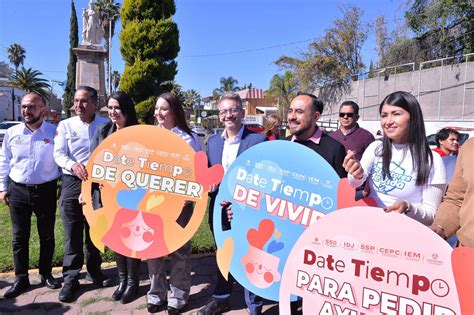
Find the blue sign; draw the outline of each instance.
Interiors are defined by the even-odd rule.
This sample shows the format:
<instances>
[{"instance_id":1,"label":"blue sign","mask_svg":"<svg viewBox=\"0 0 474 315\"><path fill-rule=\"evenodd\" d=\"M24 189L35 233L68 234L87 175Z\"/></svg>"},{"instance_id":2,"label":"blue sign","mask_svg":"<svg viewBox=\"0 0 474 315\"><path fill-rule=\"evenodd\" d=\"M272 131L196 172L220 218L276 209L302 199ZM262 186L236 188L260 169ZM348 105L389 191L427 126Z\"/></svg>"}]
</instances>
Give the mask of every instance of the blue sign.
<instances>
[{"instance_id":1,"label":"blue sign","mask_svg":"<svg viewBox=\"0 0 474 315\"><path fill-rule=\"evenodd\" d=\"M252 147L241 154L228 169L220 186L214 209L214 232L218 248L217 260L224 275L228 270L239 283L252 292L267 299L278 301L281 276L288 256L293 246L305 229L324 215L336 210L339 177L328 162L315 152L302 145L288 141L268 141ZM232 217L230 229L224 230L223 226L217 224L227 213L220 204L224 201L232 202Z\"/></svg>"}]
</instances>

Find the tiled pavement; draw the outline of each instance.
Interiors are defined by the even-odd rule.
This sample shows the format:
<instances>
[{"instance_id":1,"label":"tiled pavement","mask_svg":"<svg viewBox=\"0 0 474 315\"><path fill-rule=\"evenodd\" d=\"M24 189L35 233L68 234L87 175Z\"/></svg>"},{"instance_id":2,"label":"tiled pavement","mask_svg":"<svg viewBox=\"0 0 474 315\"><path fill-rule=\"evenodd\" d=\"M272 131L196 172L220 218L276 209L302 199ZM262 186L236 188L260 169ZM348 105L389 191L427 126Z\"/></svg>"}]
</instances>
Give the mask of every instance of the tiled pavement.
<instances>
[{"instance_id":1,"label":"tiled pavement","mask_svg":"<svg viewBox=\"0 0 474 315\"><path fill-rule=\"evenodd\" d=\"M32 285L27 292L14 299L4 299L3 295L14 281L14 275L10 273L0 274L0 314L45 314L49 315L60 314L92 314L96 315L117 314L148 314L146 306L146 293L149 287L149 281L147 275L146 264L142 262L140 277L140 289L137 299L126 305L112 300L111 296L116 287L96 289L94 285L82 279L80 281L81 285L77 300L72 303L63 303L58 301L58 294L60 289L51 290L40 285L40 277L37 270L30 271L30 281ZM192 286L188 303L183 310L183 314L194 314L210 298L215 280L216 264L214 256L193 256L192 279ZM225 314L247 314L242 288L236 283L231 299L232 310ZM274 302L267 302L264 308L264 315L278 314L278 305ZM114 264L108 265L103 267L105 275L116 278L117 271ZM61 279L61 268L55 268L53 275ZM166 314L165 310L157 314ZM81 276L84 277L85 271ZM167 267L169 271L169 262Z\"/></svg>"}]
</instances>

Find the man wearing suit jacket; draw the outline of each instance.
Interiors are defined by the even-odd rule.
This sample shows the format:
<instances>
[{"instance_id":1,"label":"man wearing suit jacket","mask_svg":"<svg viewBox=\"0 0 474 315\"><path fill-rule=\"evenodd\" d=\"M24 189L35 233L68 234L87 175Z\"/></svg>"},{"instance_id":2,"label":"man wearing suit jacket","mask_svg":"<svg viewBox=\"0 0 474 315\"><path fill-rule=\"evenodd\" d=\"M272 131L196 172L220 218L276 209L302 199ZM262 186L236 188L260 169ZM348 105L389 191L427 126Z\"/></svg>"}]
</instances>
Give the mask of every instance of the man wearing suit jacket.
<instances>
[{"instance_id":1,"label":"man wearing suit jacket","mask_svg":"<svg viewBox=\"0 0 474 315\"><path fill-rule=\"evenodd\" d=\"M221 98L219 102L219 120L223 123L225 128L222 134L218 134L209 138L207 146L207 153L210 166L221 163L225 172L236 158L244 151L252 146L265 141L266 137L260 134L254 133L246 128L242 123L244 116L244 111L241 98L236 93L226 93ZM225 280L217 269L217 281L212 298L198 311L198 315L204 315L219 314L230 310L229 300L232 291L233 279L229 274L229 281ZM263 302L262 298L244 289L246 303L248 307L250 314L261 314ZM230 224L227 218L226 210L231 207L231 202L224 201L220 203L223 212L221 225L222 224L224 230L230 228ZM209 224L213 232L213 212L217 190L214 193L210 194L211 200L209 210Z\"/></svg>"}]
</instances>

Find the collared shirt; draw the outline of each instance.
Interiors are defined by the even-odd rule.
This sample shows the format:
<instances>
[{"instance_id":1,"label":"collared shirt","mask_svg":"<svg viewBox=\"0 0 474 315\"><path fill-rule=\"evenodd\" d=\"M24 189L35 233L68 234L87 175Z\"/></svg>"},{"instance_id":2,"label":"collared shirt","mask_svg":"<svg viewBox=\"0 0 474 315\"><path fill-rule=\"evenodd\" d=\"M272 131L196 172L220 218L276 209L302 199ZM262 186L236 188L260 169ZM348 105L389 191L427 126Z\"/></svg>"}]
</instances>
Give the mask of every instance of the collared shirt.
<instances>
[{"instance_id":1,"label":"collared shirt","mask_svg":"<svg viewBox=\"0 0 474 315\"><path fill-rule=\"evenodd\" d=\"M73 175L72 166L76 163L86 164L91 154L91 145L92 139L98 126L108 122L108 119L96 115L93 121L89 124L81 120L79 116L72 117L68 119L64 120L59 123L54 141L54 158L57 164L62 168L63 174Z\"/></svg>"},{"instance_id":2,"label":"collared shirt","mask_svg":"<svg viewBox=\"0 0 474 315\"><path fill-rule=\"evenodd\" d=\"M356 130L358 128L359 128L358 124L356 123L352 128L347 131L343 131L341 127L340 129L341 133L346 136L350 134Z\"/></svg>"},{"instance_id":3,"label":"collared shirt","mask_svg":"<svg viewBox=\"0 0 474 315\"><path fill-rule=\"evenodd\" d=\"M178 127L176 126L171 129L171 131L187 142L196 152L202 150L201 145L201 143L196 133L192 132L192 136Z\"/></svg>"},{"instance_id":4,"label":"collared shirt","mask_svg":"<svg viewBox=\"0 0 474 315\"><path fill-rule=\"evenodd\" d=\"M224 145L222 155L222 165L224 169L224 172L226 172L230 165L234 162L237 157L238 152L240 145L244 129L244 126L242 125L237 135L232 139L229 138L225 129L221 135L224 140Z\"/></svg>"},{"instance_id":5,"label":"collared shirt","mask_svg":"<svg viewBox=\"0 0 474 315\"><path fill-rule=\"evenodd\" d=\"M451 154L447 154L440 148L433 148L435 149L431 149L436 152L442 157L446 157L450 155Z\"/></svg>"},{"instance_id":6,"label":"collared shirt","mask_svg":"<svg viewBox=\"0 0 474 315\"><path fill-rule=\"evenodd\" d=\"M5 135L0 154L0 191L6 191L8 186L8 176L15 182L22 184L42 184L57 179L60 175L60 171L53 158L54 140L56 126L44 121L39 128L34 131L29 130L24 123L15 126L8 129Z\"/></svg>"},{"instance_id":7,"label":"collared shirt","mask_svg":"<svg viewBox=\"0 0 474 315\"><path fill-rule=\"evenodd\" d=\"M318 126L315 131L311 137L307 139L303 139L306 141L307 140L311 141L316 144L320 144L319 143L321 139L322 133L322 131ZM293 142L297 140L299 140L296 136L292 136L291 141Z\"/></svg>"}]
</instances>

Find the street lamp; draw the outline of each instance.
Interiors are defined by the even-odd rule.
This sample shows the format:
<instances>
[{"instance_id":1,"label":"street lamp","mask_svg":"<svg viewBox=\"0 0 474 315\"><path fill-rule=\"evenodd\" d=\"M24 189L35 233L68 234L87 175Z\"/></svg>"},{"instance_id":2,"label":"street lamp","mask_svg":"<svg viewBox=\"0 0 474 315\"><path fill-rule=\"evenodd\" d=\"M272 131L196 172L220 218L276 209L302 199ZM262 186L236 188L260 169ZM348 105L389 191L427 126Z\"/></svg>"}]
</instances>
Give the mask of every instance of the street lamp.
<instances>
[{"instance_id":1,"label":"street lamp","mask_svg":"<svg viewBox=\"0 0 474 315\"><path fill-rule=\"evenodd\" d=\"M108 89L109 97L112 93L111 92L111 85L112 87L111 80L111 57L112 39L111 41L112 35L112 31L111 33L112 27L112 23L113 19L121 14L117 13L116 13L111 16L109 10L107 13L107 18L109 22L108 26L109 30L108 53Z\"/></svg>"}]
</instances>

